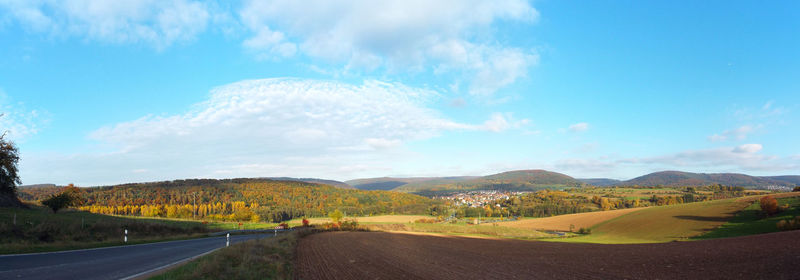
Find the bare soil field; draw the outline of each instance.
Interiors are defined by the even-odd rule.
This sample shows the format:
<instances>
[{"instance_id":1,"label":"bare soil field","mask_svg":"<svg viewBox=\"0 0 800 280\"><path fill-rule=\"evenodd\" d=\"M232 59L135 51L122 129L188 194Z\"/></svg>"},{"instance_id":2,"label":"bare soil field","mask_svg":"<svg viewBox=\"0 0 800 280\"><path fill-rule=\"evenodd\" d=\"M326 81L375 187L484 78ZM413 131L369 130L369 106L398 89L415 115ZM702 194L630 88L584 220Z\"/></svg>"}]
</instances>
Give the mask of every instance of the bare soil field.
<instances>
[{"instance_id":1,"label":"bare soil field","mask_svg":"<svg viewBox=\"0 0 800 280\"><path fill-rule=\"evenodd\" d=\"M379 232L338 232L315 234L302 239L298 245L295 276L299 279L549 279L780 279L792 279L800 275L800 254L796 253L800 245L800 230L733 238L686 242L617 245L545 242L499 239L482 239Z\"/></svg>"},{"instance_id":2,"label":"bare soil field","mask_svg":"<svg viewBox=\"0 0 800 280\"><path fill-rule=\"evenodd\" d=\"M517 221L501 222L497 225L509 227L536 230L546 230L569 231L570 225L574 225L576 231L580 228L588 228L608 220L636 211L644 209L645 208L631 208L616 210L582 213L562 215L544 218L526 219Z\"/></svg>"}]
</instances>

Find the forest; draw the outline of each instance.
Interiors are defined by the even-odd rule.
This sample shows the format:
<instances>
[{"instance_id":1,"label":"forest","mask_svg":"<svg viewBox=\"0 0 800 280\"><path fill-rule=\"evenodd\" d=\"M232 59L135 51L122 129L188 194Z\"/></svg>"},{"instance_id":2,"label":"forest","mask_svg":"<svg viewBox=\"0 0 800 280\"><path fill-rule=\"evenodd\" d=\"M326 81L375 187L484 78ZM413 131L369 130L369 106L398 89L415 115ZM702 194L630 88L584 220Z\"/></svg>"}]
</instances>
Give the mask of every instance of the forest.
<instances>
[{"instance_id":1,"label":"forest","mask_svg":"<svg viewBox=\"0 0 800 280\"><path fill-rule=\"evenodd\" d=\"M417 195L384 191L368 191L336 188L332 186L292 181L285 181L265 179L190 179L148 183L127 184L103 187L81 188L82 205L78 209L102 214L176 218L189 218L234 221L259 221L280 222L299 217L314 217L325 216L336 209L354 216L364 216L380 214L436 214L441 207L439 202ZM43 200L45 195L54 192L40 189L23 190L19 196L31 200Z\"/></svg>"}]
</instances>

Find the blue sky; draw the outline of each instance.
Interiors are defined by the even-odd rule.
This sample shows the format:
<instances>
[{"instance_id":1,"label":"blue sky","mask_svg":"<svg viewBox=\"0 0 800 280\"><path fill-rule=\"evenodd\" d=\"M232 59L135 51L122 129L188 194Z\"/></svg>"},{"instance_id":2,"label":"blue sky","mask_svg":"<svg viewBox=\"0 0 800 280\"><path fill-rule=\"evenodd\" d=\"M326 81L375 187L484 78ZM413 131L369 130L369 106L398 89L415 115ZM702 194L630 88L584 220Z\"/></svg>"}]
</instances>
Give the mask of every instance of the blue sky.
<instances>
[{"instance_id":1,"label":"blue sky","mask_svg":"<svg viewBox=\"0 0 800 280\"><path fill-rule=\"evenodd\" d=\"M799 122L800 118L800 19L793 15L800 7L794 0L760 3L753 1L410 1L363 2L357 1L246 1L240 2L174 1L0 1L0 108L5 114L0 123L19 146L22 157L20 165L23 184L46 183L93 185L186 178L218 178L272 176L317 177L342 180L378 176L482 175L514 169L546 169L574 176L626 179L654 171L741 172L756 175L800 174Z\"/></svg>"}]
</instances>

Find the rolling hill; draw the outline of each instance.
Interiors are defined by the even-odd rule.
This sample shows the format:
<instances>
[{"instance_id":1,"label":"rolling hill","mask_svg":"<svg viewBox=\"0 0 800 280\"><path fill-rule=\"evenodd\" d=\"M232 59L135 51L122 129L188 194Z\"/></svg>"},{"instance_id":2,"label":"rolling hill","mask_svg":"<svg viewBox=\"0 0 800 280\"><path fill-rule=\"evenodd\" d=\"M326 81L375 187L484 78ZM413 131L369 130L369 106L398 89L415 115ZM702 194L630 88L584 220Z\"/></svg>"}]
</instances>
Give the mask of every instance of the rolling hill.
<instances>
[{"instance_id":1,"label":"rolling hill","mask_svg":"<svg viewBox=\"0 0 800 280\"><path fill-rule=\"evenodd\" d=\"M267 179L283 181L293 181L310 183L315 184L319 184L328 185L344 189L354 189L354 187L344 182L332 180L313 178L303 178L281 177L268 177Z\"/></svg>"},{"instance_id":2,"label":"rolling hill","mask_svg":"<svg viewBox=\"0 0 800 280\"><path fill-rule=\"evenodd\" d=\"M431 181L411 183L400 186L392 190L403 192L431 192L465 190L537 190L547 188L558 188L577 187L585 185L584 183L564 174L543 170L515 170L476 178L446 181Z\"/></svg>"},{"instance_id":3,"label":"rolling hill","mask_svg":"<svg viewBox=\"0 0 800 280\"><path fill-rule=\"evenodd\" d=\"M388 177L370 178L350 180L345 182L357 189L366 190L391 190L404 185L427 186L458 182L478 178L477 176L454 176L452 177L412 177L404 178Z\"/></svg>"},{"instance_id":4,"label":"rolling hill","mask_svg":"<svg viewBox=\"0 0 800 280\"><path fill-rule=\"evenodd\" d=\"M703 186L715 184L721 184L727 186L735 186L756 188L770 186L793 186L796 184L786 180L797 180L797 176L789 176L759 177L735 173L695 173L676 171L663 171L649 174L618 183L617 185L661 186Z\"/></svg>"},{"instance_id":5,"label":"rolling hill","mask_svg":"<svg viewBox=\"0 0 800 280\"><path fill-rule=\"evenodd\" d=\"M594 186L612 186L618 184L623 181L614 179L602 178L580 178L576 180L578 180L587 184Z\"/></svg>"}]
</instances>

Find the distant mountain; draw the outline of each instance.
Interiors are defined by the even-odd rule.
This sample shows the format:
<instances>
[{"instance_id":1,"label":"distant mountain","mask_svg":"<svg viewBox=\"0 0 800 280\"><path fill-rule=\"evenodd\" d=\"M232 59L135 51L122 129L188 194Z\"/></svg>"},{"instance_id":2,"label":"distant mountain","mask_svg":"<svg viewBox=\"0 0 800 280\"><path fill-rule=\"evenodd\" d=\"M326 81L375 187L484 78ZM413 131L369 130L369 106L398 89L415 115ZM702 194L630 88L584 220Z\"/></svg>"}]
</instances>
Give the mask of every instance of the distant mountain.
<instances>
[{"instance_id":1,"label":"distant mountain","mask_svg":"<svg viewBox=\"0 0 800 280\"><path fill-rule=\"evenodd\" d=\"M583 186L584 183L564 174L543 170L517 170L480 177L467 179L464 177L454 177L461 179L446 181L429 181L425 183L419 182L412 184L411 183L397 187L393 190L404 192L419 192L461 190L535 190L547 188L562 188Z\"/></svg>"},{"instance_id":2,"label":"distant mountain","mask_svg":"<svg viewBox=\"0 0 800 280\"><path fill-rule=\"evenodd\" d=\"M595 186L612 186L618 184L623 181L620 180L604 178L586 178L582 179L576 179L587 184Z\"/></svg>"},{"instance_id":3,"label":"distant mountain","mask_svg":"<svg viewBox=\"0 0 800 280\"><path fill-rule=\"evenodd\" d=\"M366 190L392 190L401 186L409 185L416 186L423 186L443 184L479 178L475 176L454 176L452 177L410 177L406 178L388 177L358 179L346 181L347 184L351 185L357 189Z\"/></svg>"},{"instance_id":4,"label":"distant mountain","mask_svg":"<svg viewBox=\"0 0 800 280\"><path fill-rule=\"evenodd\" d=\"M714 184L720 184L728 186L734 186L749 187L753 188L771 186L792 186L796 184L785 180L796 180L798 176L757 177L744 174L732 173L695 173L676 171L663 171L649 174L618 183L617 185L661 186L702 186ZM784 181L775 177L787 177Z\"/></svg>"},{"instance_id":5,"label":"distant mountain","mask_svg":"<svg viewBox=\"0 0 800 280\"><path fill-rule=\"evenodd\" d=\"M795 185L800 186L800 176L794 175L786 175L782 176L765 176L760 178L765 178L780 181L787 182Z\"/></svg>"},{"instance_id":6,"label":"distant mountain","mask_svg":"<svg viewBox=\"0 0 800 280\"><path fill-rule=\"evenodd\" d=\"M328 185L344 189L354 189L354 187L344 182L337 181L333 180L320 179L314 178L303 178L281 177L269 177L266 179L285 181L293 181L311 183Z\"/></svg>"}]
</instances>

